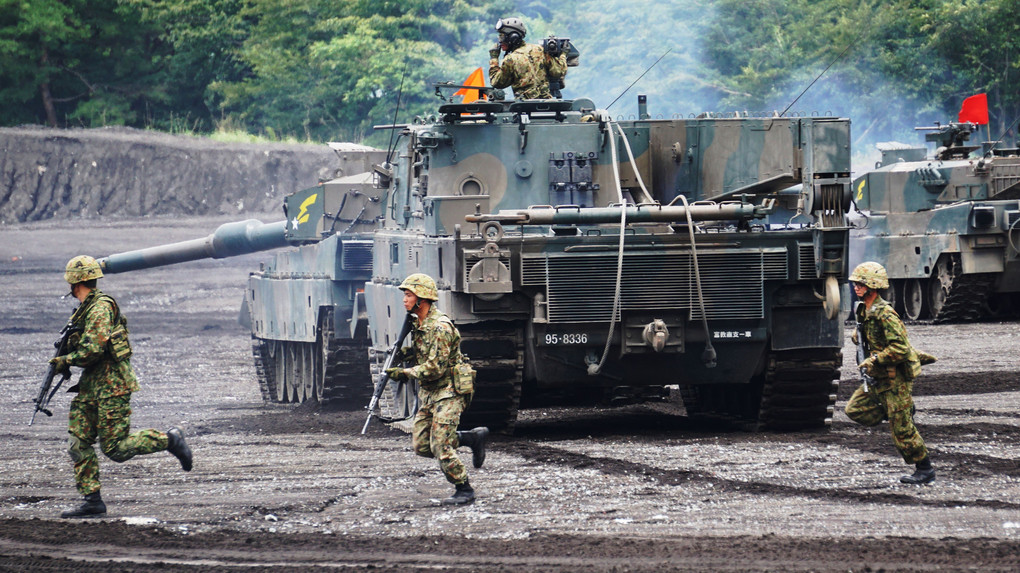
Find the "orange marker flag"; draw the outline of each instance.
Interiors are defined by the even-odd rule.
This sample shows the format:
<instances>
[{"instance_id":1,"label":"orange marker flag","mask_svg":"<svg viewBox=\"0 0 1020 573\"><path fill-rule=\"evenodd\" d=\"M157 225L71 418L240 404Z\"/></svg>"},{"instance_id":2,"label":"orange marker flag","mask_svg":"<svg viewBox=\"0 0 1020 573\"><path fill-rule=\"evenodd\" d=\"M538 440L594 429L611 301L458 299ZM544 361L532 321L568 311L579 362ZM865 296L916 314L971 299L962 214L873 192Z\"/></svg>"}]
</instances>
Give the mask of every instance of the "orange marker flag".
<instances>
[{"instance_id":1,"label":"orange marker flag","mask_svg":"<svg viewBox=\"0 0 1020 573\"><path fill-rule=\"evenodd\" d=\"M986 93L981 93L966 98L963 102L958 117L958 122L962 123L966 122L973 123L980 125L989 123L987 97Z\"/></svg>"},{"instance_id":2,"label":"orange marker flag","mask_svg":"<svg viewBox=\"0 0 1020 573\"><path fill-rule=\"evenodd\" d=\"M471 103L477 100L487 100L486 96L476 89L461 88L452 96L463 96L462 103ZM485 87L485 80L482 68L479 67L469 75L462 85L480 87Z\"/></svg>"}]
</instances>

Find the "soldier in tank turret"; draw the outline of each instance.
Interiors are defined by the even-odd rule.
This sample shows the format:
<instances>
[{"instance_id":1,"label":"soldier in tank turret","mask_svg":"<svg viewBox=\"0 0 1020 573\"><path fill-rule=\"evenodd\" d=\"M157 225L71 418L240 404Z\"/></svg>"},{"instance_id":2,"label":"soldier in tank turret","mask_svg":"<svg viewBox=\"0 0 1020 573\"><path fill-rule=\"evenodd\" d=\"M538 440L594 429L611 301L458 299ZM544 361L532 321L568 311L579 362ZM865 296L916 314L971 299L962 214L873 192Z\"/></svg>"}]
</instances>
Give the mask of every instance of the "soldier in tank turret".
<instances>
[{"instance_id":1,"label":"soldier in tank turret","mask_svg":"<svg viewBox=\"0 0 1020 573\"><path fill-rule=\"evenodd\" d=\"M114 299L97 289L97 280L103 276L101 267L93 257L77 256L67 263L64 278L71 286L71 294L81 302L70 320L81 334L71 339L68 353L50 359L57 372L68 370L72 366L83 368L78 384L68 391L78 393L71 403L69 415L69 452L74 464L76 487L85 500L79 507L63 512L61 516L67 518L97 517L106 514L106 506L101 497L98 458L93 446L98 440L105 455L116 462L123 462L135 456L167 451L177 457L185 472L192 469L192 454L179 428L173 428L166 432L150 429L130 433L131 396L139 386L130 362L131 350L127 335L126 321Z\"/></svg>"},{"instance_id":2,"label":"soldier in tank turret","mask_svg":"<svg viewBox=\"0 0 1020 573\"><path fill-rule=\"evenodd\" d=\"M880 296L878 291L889 288L888 276L884 267L876 262L864 262L856 267L848 279L861 302L855 311L862 338L853 341L865 348L867 357L858 367L872 377L871 383L863 384L855 390L844 410L849 418L865 426L874 426L888 419L894 444L906 463L915 464L915 473L901 477L900 481L909 484L925 484L934 481L935 475L926 446L913 421L914 406L912 398L913 382L920 372L922 359L910 343L903 323L891 305Z\"/></svg>"},{"instance_id":3,"label":"soldier in tank turret","mask_svg":"<svg viewBox=\"0 0 1020 573\"><path fill-rule=\"evenodd\" d=\"M512 87L515 99L549 99L553 97L549 85L550 80L559 80L565 76L567 68L567 56L564 52L554 56L547 53L541 45L525 43L526 29L523 21L518 18L505 18L498 21L495 28L499 35L499 41L489 52L490 58L489 79L493 88ZM501 51L506 53L501 64L499 58Z\"/></svg>"},{"instance_id":4,"label":"soldier in tank turret","mask_svg":"<svg viewBox=\"0 0 1020 573\"><path fill-rule=\"evenodd\" d=\"M454 495L444 500L442 505L460 505L470 503L475 499L474 491L469 483L466 468L457 455L456 448L462 445L472 448L474 467L480 468L485 461L485 447L490 431L483 426L469 431L457 431L461 415L470 403L473 393L473 371L461 352L459 331L447 315L438 310L435 304L438 299L438 291L434 280L426 274L416 273L407 277L399 287L404 293L403 304L413 321L413 346L401 350L404 360L415 364L410 367L392 367L385 372L391 379L399 381L413 378L418 380L420 405L413 424L413 447L416 454L425 457L436 458L445 477L456 489Z\"/></svg>"}]
</instances>

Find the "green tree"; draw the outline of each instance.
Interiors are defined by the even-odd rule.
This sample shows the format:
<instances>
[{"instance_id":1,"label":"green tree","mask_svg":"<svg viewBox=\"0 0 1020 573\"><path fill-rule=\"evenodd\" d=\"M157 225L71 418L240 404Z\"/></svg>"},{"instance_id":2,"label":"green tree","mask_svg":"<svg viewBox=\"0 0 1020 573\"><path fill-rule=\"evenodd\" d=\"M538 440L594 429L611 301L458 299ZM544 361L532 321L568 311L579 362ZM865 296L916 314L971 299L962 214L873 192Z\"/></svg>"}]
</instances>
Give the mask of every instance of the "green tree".
<instances>
[{"instance_id":1,"label":"green tree","mask_svg":"<svg viewBox=\"0 0 1020 573\"><path fill-rule=\"evenodd\" d=\"M120 0L138 11L142 21L161 30L158 43L169 48L153 53L153 63L158 70L159 88L164 97L157 101L150 101L146 109L146 124L170 131L180 128L190 131L209 131L213 129L219 107L219 97L209 86L213 83L239 80L250 74L250 69L234 56L249 32L247 21L240 14L243 0Z\"/></svg>"},{"instance_id":2,"label":"green tree","mask_svg":"<svg viewBox=\"0 0 1020 573\"><path fill-rule=\"evenodd\" d=\"M296 135L310 139L340 138L360 142L371 132L371 125L392 122L398 87L403 84L402 117L433 111L431 83L439 81L461 81L471 69L464 56L480 39L478 32L490 26L504 5L476 0L335 1L327 0L248 0L240 14L251 23L251 31L237 51L237 58L251 68L251 75L239 81L213 82L212 89L223 98L223 111L237 116L242 123L256 129ZM376 135L377 141L385 141L384 135Z\"/></svg>"},{"instance_id":3,"label":"green tree","mask_svg":"<svg viewBox=\"0 0 1020 573\"><path fill-rule=\"evenodd\" d=\"M115 0L32 0L0 0L0 108L4 109L0 118L5 123L43 121L52 126L74 124L84 125L135 124L143 117L147 102L165 98L154 75L157 71L152 58L163 50L158 41L160 31L143 21L131 6Z\"/></svg>"}]
</instances>

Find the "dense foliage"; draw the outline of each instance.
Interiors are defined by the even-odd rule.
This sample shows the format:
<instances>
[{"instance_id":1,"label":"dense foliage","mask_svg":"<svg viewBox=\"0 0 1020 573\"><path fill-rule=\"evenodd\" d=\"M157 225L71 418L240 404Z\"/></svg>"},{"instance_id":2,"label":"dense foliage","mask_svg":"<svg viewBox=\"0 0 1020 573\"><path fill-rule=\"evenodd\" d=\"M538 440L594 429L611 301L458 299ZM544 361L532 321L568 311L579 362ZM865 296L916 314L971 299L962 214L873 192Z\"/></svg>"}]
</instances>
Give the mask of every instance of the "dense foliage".
<instances>
[{"instance_id":1,"label":"dense foliage","mask_svg":"<svg viewBox=\"0 0 1020 573\"><path fill-rule=\"evenodd\" d=\"M56 126L124 125L200 133L226 129L320 141L331 139L383 142L386 134L371 135L373 125L392 122L399 93L398 122L429 112L436 102L430 84L464 79L475 67L486 66L496 18L512 14L526 18L530 40L553 34L571 37L582 52L581 66L569 69L565 97L589 97L616 115L636 114L636 94L647 94L654 115L691 114L708 111L831 113L853 118L856 146L888 136L915 141L908 131L916 124L953 120L962 100L973 93L988 92L994 138L1020 115L1020 85L1013 76L1020 66L1020 15L1015 0L691 0L648 3L631 0L255 0L0 0L0 125L43 123Z\"/></svg>"}]
</instances>

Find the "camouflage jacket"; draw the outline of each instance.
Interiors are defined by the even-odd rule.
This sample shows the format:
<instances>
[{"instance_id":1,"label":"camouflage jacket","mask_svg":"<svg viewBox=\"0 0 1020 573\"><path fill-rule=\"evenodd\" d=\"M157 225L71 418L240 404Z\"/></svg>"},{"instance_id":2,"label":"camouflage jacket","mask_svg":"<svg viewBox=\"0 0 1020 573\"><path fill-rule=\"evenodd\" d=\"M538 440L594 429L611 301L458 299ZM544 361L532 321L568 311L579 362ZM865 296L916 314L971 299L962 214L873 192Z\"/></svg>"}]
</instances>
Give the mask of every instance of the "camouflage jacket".
<instances>
[{"instance_id":1,"label":"camouflage jacket","mask_svg":"<svg viewBox=\"0 0 1020 573\"><path fill-rule=\"evenodd\" d=\"M108 341L119 317L119 310L115 301L95 288L86 298L72 316L72 321L81 331L80 337L67 356L71 364L84 369L78 382L79 397L83 399L94 400L129 394L140 389L128 357L117 362L108 351Z\"/></svg>"},{"instance_id":2,"label":"camouflage jacket","mask_svg":"<svg viewBox=\"0 0 1020 573\"><path fill-rule=\"evenodd\" d=\"M451 320L433 305L424 319L419 323L417 316L413 314L413 335L416 365L410 368L409 374L418 379L421 390L435 401L457 395L453 386L452 368L461 359L460 334Z\"/></svg>"},{"instance_id":3,"label":"camouflage jacket","mask_svg":"<svg viewBox=\"0 0 1020 573\"><path fill-rule=\"evenodd\" d=\"M501 65L497 58L490 59L489 77L492 87L497 88L512 87L515 99L551 99L549 80L563 78L566 73L566 53L555 57L548 56L540 45L532 44L524 44L505 56Z\"/></svg>"},{"instance_id":4,"label":"camouflage jacket","mask_svg":"<svg viewBox=\"0 0 1020 573\"><path fill-rule=\"evenodd\" d=\"M910 381L916 378L920 371L920 361L908 338L904 324L890 304L880 297L876 297L870 308L866 310L863 304L858 307L857 319L860 324L868 356L874 356L872 375L877 382Z\"/></svg>"}]
</instances>

